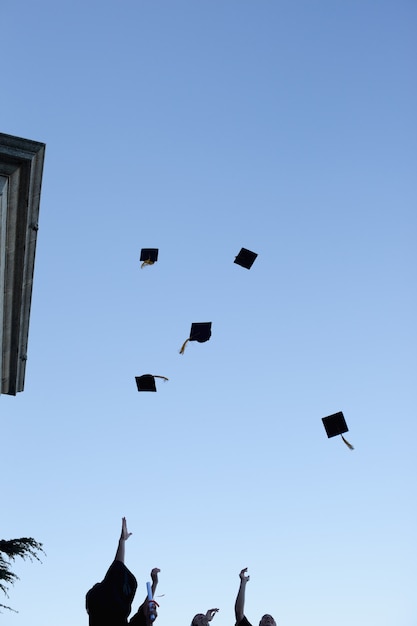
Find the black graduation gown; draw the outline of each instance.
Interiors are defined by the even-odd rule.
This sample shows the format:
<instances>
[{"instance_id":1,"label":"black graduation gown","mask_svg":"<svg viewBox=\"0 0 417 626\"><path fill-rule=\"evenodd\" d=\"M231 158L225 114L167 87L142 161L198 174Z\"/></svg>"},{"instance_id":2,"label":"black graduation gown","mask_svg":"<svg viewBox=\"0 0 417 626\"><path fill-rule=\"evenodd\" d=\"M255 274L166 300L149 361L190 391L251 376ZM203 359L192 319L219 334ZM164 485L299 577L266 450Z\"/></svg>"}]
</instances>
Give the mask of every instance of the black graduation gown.
<instances>
[{"instance_id":1,"label":"black graduation gown","mask_svg":"<svg viewBox=\"0 0 417 626\"><path fill-rule=\"evenodd\" d=\"M89 626L126 626L137 587L137 582L135 577L125 565L120 561L114 561L109 568L102 582L96 584L86 593L86 606L89 617Z\"/></svg>"}]
</instances>

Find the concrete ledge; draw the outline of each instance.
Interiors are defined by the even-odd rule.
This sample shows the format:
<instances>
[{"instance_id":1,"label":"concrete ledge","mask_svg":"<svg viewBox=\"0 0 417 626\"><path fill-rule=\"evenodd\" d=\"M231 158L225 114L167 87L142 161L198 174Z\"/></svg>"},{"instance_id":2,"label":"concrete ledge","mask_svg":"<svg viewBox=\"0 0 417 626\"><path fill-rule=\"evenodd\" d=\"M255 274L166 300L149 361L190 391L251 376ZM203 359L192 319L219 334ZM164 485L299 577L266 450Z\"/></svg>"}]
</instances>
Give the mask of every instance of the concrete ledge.
<instances>
[{"instance_id":1,"label":"concrete ledge","mask_svg":"<svg viewBox=\"0 0 417 626\"><path fill-rule=\"evenodd\" d=\"M30 314L34 269L45 144L0 133L0 296L1 394L15 395L24 389Z\"/></svg>"}]
</instances>

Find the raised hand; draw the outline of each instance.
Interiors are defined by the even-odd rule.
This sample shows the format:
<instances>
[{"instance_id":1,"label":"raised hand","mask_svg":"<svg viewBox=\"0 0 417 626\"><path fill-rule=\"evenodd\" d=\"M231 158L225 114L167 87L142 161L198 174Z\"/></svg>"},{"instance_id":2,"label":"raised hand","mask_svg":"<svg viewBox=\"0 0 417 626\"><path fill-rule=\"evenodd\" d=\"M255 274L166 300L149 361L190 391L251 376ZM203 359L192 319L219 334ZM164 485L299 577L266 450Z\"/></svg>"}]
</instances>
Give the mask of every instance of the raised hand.
<instances>
[{"instance_id":1,"label":"raised hand","mask_svg":"<svg viewBox=\"0 0 417 626\"><path fill-rule=\"evenodd\" d=\"M159 574L161 570L158 568L153 568L150 574L152 582L155 584L159 583L158 582L158 574Z\"/></svg>"},{"instance_id":2,"label":"raised hand","mask_svg":"<svg viewBox=\"0 0 417 626\"><path fill-rule=\"evenodd\" d=\"M248 568L243 568L245 569L242 569L239 575L240 578L242 582L247 582L250 580L250 576L246 574Z\"/></svg>"},{"instance_id":3,"label":"raised hand","mask_svg":"<svg viewBox=\"0 0 417 626\"><path fill-rule=\"evenodd\" d=\"M206 617L208 621L211 621L215 615L219 610L218 608L213 608L215 609L209 609L206 613Z\"/></svg>"},{"instance_id":4,"label":"raised hand","mask_svg":"<svg viewBox=\"0 0 417 626\"><path fill-rule=\"evenodd\" d=\"M121 534L120 538L123 540L127 540L131 535L133 533L129 533L127 529L127 524L126 519L124 516L122 519L122 527Z\"/></svg>"}]
</instances>

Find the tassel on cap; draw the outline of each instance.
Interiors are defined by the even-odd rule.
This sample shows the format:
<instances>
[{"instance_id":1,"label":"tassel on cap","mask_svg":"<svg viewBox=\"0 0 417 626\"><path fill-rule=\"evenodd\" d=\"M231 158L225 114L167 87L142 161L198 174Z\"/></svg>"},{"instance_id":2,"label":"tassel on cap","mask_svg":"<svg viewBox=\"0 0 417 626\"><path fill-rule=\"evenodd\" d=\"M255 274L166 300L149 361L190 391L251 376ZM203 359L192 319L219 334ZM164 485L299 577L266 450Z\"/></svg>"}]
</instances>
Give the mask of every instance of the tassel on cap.
<instances>
[{"instance_id":1,"label":"tassel on cap","mask_svg":"<svg viewBox=\"0 0 417 626\"><path fill-rule=\"evenodd\" d=\"M354 450L354 448L352 444L350 444L342 434L341 437L344 442L350 450Z\"/></svg>"},{"instance_id":2,"label":"tassel on cap","mask_svg":"<svg viewBox=\"0 0 417 626\"><path fill-rule=\"evenodd\" d=\"M179 352L180 354L184 354L185 349L187 344L190 340L189 337L183 344Z\"/></svg>"}]
</instances>

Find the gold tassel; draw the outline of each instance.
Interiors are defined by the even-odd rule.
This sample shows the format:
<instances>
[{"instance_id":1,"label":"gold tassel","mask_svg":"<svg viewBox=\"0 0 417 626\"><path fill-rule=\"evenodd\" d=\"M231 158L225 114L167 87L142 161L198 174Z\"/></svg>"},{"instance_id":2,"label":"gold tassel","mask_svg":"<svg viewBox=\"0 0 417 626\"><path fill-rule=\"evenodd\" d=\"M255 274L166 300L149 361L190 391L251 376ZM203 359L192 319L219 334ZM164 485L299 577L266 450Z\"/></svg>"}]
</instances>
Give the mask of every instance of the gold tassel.
<instances>
[{"instance_id":1,"label":"gold tassel","mask_svg":"<svg viewBox=\"0 0 417 626\"><path fill-rule=\"evenodd\" d=\"M145 266L149 265L153 265L154 263L155 262L149 259L148 259L142 262L144 263L141 264L141 268L142 270Z\"/></svg>"},{"instance_id":2,"label":"gold tassel","mask_svg":"<svg viewBox=\"0 0 417 626\"><path fill-rule=\"evenodd\" d=\"M189 342L189 337L183 344L179 352L181 354L183 354L185 350L185 348L188 342Z\"/></svg>"},{"instance_id":3,"label":"gold tassel","mask_svg":"<svg viewBox=\"0 0 417 626\"><path fill-rule=\"evenodd\" d=\"M342 439L347 446L350 450L354 450L354 447L347 441L343 435L341 435Z\"/></svg>"},{"instance_id":4,"label":"gold tassel","mask_svg":"<svg viewBox=\"0 0 417 626\"><path fill-rule=\"evenodd\" d=\"M167 377L158 375L154 375L154 378L159 378L164 380L164 382L168 381L169 379Z\"/></svg>"}]
</instances>

